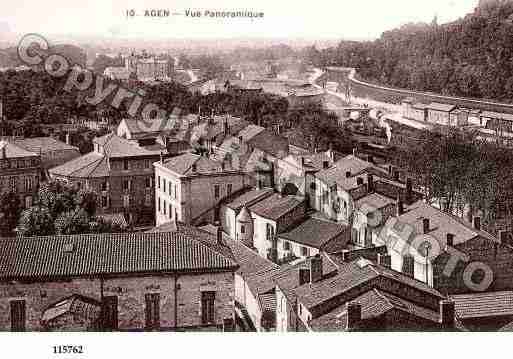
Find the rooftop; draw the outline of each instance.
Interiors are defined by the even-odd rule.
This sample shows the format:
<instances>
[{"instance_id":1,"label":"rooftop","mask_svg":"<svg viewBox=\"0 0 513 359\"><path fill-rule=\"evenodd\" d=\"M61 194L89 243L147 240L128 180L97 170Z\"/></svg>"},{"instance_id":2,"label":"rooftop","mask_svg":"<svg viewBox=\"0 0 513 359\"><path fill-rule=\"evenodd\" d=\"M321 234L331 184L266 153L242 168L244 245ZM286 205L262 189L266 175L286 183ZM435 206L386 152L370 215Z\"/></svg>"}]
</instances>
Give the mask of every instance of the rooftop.
<instances>
[{"instance_id":1,"label":"rooftop","mask_svg":"<svg viewBox=\"0 0 513 359\"><path fill-rule=\"evenodd\" d=\"M202 272L216 270L235 270L238 266L234 260L222 253L213 245L200 236L196 236L194 231L190 232L180 230L176 232L158 233L90 234L63 236L29 237L5 238L0 241L0 280L31 279L39 279L57 277L66 277L173 272Z\"/></svg>"},{"instance_id":2,"label":"rooftop","mask_svg":"<svg viewBox=\"0 0 513 359\"><path fill-rule=\"evenodd\" d=\"M314 248L320 249L328 242L334 238L342 235L350 230L347 226L342 225L335 223L314 218L308 218L297 226L287 232L279 234L279 237L286 240L308 246ZM349 234L340 240L347 241L351 238Z\"/></svg>"},{"instance_id":3,"label":"rooftop","mask_svg":"<svg viewBox=\"0 0 513 359\"><path fill-rule=\"evenodd\" d=\"M5 149L6 158L20 158L31 157L40 156L38 155L40 154L29 151L16 144L4 140L0 141L0 159L2 155L2 151Z\"/></svg>"},{"instance_id":4,"label":"rooftop","mask_svg":"<svg viewBox=\"0 0 513 359\"><path fill-rule=\"evenodd\" d=\"M500 292L472 293L468 294L451 295L451 299L455 302L455 309L459 319L479 318L501 316L513 316L513 291L502 291Z\"/></svg>"},{"instance_id":5,"label":"rooftop","mask_svg":"<svg viewBox=\"0 0 513 359\"><path fill-rule=\"evenodd\" d=\"M270 188L264 188L260 189L256 189L248 191L240 195L235 198L230 202L225 205L234 210L238 211L243 207L254 203L264 197L268 196L274 192L274 190Z\"/></svg>"},{"instance_id":6,"label":"rooftop","mask_svg":"<svg viewBox=\"0 0 513 359\"><path fill-rule=\"evenodd\" d=\"M285 196L279 193L275 193L252 206L249 209L251 212L256 214L267 219L274 220L278 220L282 217L301 205L305 201L301 198L296 196Z\"/></svg>"},{"instance_id":7,"label":"rooftop","mask_svg":"<svg viewBox=\"0 0 513 359\"><path fill-rule=\"evenodd\" d=\"M38 137L34 138L29 138L19 139L15 140L15 144L31 152L38 153L45 153L49 152L58 151L73 150L78 152L78 147L72 146L56 139L52 137Z\"/></svg>"},{"instance_id":8,"label":"rooftop","mask_svg":"<svg viewBox=\"0 0 513 359\"><path fill-rule=\"evenodd\" d=\"M334 163L334 165L327 169L317 172L315 176L328 185L336 184L345 190L350 190L358 187L357 184L357 177L362 174L367 172L368 170L381 171L385 174L385 172L375 166L371 163L363 160L353 155L349 155ZM346 177L349 172L350 176Z\"/></svg>"},{"instance_id":9,"label":"rooftop","mask_svg":"<svg viewBox=\"0 0 513 359\"><path fill-rule=\"evenodd\" d=\"M252 147L260 150L267 154L275 157L280 159L288 155L288 145L289 147L288 139L282 136L276 134L270 130L264 129L247 141L247 144Z\"/></svg>"},{"instance_id":10,"label":"rooftop","mask_svg":"<svg viewBox=\"0 0 513 359\"><path fill-rule=\"evenodd\" d=\"M445 112L449 112L453 110L456 106L448 104L445 104L433 102L428 105L428 109Z\"/></svg>"},{"instance_id":11,"label":"rooftop","mask_svg":"<svg viewBox=\"0 0 513 359\"><path fill-rule=\"evenodd\" d=\"M126 157L147 156L152 155L159 154L159 152L154 152L147 150L128 140L118 136L114 133L110 133L100 137L98 137L93 140L93 143L97 144L102 147L104 152L106 156L111 158L120 157Z\"/></svg>"},{"instance_id":12,"label":"rooftop","mask_svg":"<svg viewBox=\"0 0 513 359\"><path fill-rule=\"evenodd\" d=\"M161 166L179 175L184 176L199 175L220 174L227 171L234 171L237 170L228 166L224 167L223 162L212 159L208 157L190 153L184 153L184 154L167 159L161 164L157 166Z\"/></svg>"}]
</instances>

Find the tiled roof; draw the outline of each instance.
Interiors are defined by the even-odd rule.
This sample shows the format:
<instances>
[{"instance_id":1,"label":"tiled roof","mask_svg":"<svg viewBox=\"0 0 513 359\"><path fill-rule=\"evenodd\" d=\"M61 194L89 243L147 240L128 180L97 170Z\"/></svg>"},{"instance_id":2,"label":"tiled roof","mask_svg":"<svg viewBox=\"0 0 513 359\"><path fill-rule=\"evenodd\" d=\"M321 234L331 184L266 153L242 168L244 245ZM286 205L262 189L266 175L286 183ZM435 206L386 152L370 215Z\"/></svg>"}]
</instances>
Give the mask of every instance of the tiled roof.
<instances>
[{"instance_id":1,"label":"tiled roof","mask_svg":"<svg viewBox=\"0 0 513 359\"><path fill-rule=\"evenodd\" d=\"M366 210L372 209L381 209L391 204L395 204L395 200L377 193L372 193L359 199L355 203L356 207L362 209ZM364 204L369 207L363 207Z\"/></svg>"},{"instance_id":2,"label":"tiled roof","mask_svg":"<svg viewBox=\"0 0 513 359\"><path fill-rule=\"evenodd\" d=\"M7 158L19 158L30 157L39 156L39 154L27 150L16 144L15 144L4 140L0 141L0 157L2 154L3 149L5 149L5 153Z\"/></svg>"},{"instance_id":3,"label":"tiled roof","mask_svg":"<svg viewBox=\"0 0 513 359\"><path fill-rule=\"evenodd\" d=\"M484 317L505 316L513 316L513 291L502 291L500 292L470 293L471 294L452 295L451 298L455 304L455 309L459 319L480 318Z\"/></svg>"},{"instance_id":4,"label":"tiled roof","mask_svg":"<svg viewBox=\"0 0 513 359\"><path fill-rule=\"evenodd\" d=\"M345 233L351 229L346 226L331 222L313 218L309 218L304 221L289 231L279 235L280 238L293 242L309 246L314 248L321 249L323 245L332 239ZM343 241L348 241L350 237L349 235L339 240Z\"/></svg>"},{"instance_id":5,"label":"tiled roof","mask_svg":"<svg viewBox=\"0 0 513 359\"><path fill-rule=\"evenodd\" d=\"M96 138L92 141L104 147L103 148L106 156L113 158L116 157L145 156L159 154L145 149L130 141L120 137L113 133L109 133L101 137Z\"/></svg>"},{"instance_id":6,"label":"tiled roof","mask_svg":"<svg viewBox=\"0 0 513 359\"><path fill-rule=\"evenodd\" d=\"M272 279L273 275L277 273L280 267L267 259L262 257L255 251L247 247L241 242L226 238L225 240L227 244L231 249L236 261L238 262L240 266L236 273L243 277L251 292L256 296L263 293L267 293L275 288L275 284Z\"/></svg>"},{"instance_id":7,"label":"tiled roof","mask_svg":"<svg viewBox=\"0 0 513 359\"><path fill-rule=\"evenodd\" d=\"M465 222L461 219L441 211L422 201L419 201L408 207L404 214L396 218L401 223L407 223L414 229L414 233L423 234L423 219L426 218L430 220L430 229L428 234L438 240L441 250L446 247L447 236L448 232L454 235L454 245L460 244L479 236L495 242L498 240L484 231L475 230L470 224Z\"/></svg>"},{"instance_id":8,"label":"tiled roof","mask_svg":"<svg viewBox=\"0 0 513 359\"><path fill-rule=\"evenodd\" d=\"M490 118L495 119L499 119L513 122L513 115L504 113L500 113L489 111L483 111L481 114L482 117Z\"/></svg>"},{"instance_id":9,"label":"tiled roof","mask_svg":"<svg viewBox=\"0 0 513 359\"><path fill-rule=\"evenodd\" d=\"M168 118L164 119L138 120L140 119L128 118L130 119L123 119L122 122L124 122L128 128L132 135L136 135L148 133L158 133L166 131L170 131L174 130L176 126L178 126L176 119L172 119Z\"/></svg>"},{"instance_id":10,"label":"tiled roof","mask_svg":"<svg viewBox=\"0 0 513 359\"><path fill-rule=\"evenodd\" d=\"M358 302L361 306L363 320L373 319L378 317L393 309L396 309L410 314L420 318L432 321L435 326L438 323L439 315L437 311L422 307L409 301L386 292L377 289L373 289L353 299L349 302ZM310 321L309 325L312 330L317 331L342 331L346 329L347 314L345 303L332 311Z\"/></svg>"},{"instance_id":11,"label":"tiled roof","mask_svg":"<svg viewBox=\"0 0 513 359\"><path fill-rule=\"evenodd\" d=\"M436 290L430 287L424 283L409 277L403 274L376 264L364 259L358 260L340 265L338 269L338 274L332 278L314 283L309 283L295 289L295 294L308 309L316 306L338 296L359 285L369 281L380 277L392 280L395 282L408 286L441 299L442 295Z\"/></svg>"},{"instance_id":12,"label":"tiled roof","mask_svg":"<svg viewBox=\"0 0 513 359\"><path fill-rule=\"evenodd\" d=\"M232 172L237 170L228 166L223 167L223 163L205 156L198 155L191 153L186 153L181 155L167 159L161 166L162 166L180 175L188 176L193 175L220 174L228 171ZM197 165L195 171L193 171L193 165Z\"/></svg>"},{"instance_id":13,"label":"tiled roof","mask_svg":"<svg viewBox=\"0 0 513 359\"><path fill-rule=\"evenodd\" d=\"M273 291L272 293L267 293L258 295L258 300L263 313L264 312L275 313L276 311L276 295Z\"/></svg>"},{"instance_id":14,"label":"tiled roof","mask_svg":"<svg viewBox=\"0 0 513 359\"><path fill-rule=\"evenodd\" d=\"M303 203L304 200L299 197L293 196L286 196L276 193L266 198L254 205L249 208L251 212L256 214L267 219L275 220L279 220L283 216L290 212Z\"/></svg>"},{"instance_id":15,"label":"tiled roof","mask_svg":"<svg viewBox=\"0 0 513 359\"><path fill-rule=\"evenodd\" d=\"M67 277L105 275L194 271L201 272L215 270L235 270L238 264L232 259L222 254L206 241L184 232L155 233L95 234L60 236L6 238L0 240L0 280L23 279L40 279L48 277Z\"/></svg>"},{"instance_id":16,"label":"tiled roof","mask_svg":"<svg viewBox=\"0 0 513 359\"><path fill-rule=\"evenodd\" d=\"M39 137L35 138L31 138L19 139L15 140L15 144L31 152L38 153L43 153L62 150L74 150L78 152L78 148L67 144L52 137Z\"/></svg>"},{"instance_id":17,"label":"tiled roof","mask_svg":"<svg viewBox=\"0 0 513 359\"><path fill-rule=\"evenodd\" d=\"M315 176L328 185L336 184L345 190L349 190L357 188L357 177L362 174L370 170L383 172L385 175L385 172L370 163L352 155L349 155L339 160L330 168L317 172ZM345 176L347 172L350 172L350 177Z\"/></svg>"},{"instance_id":18,"label":"tiled roof","mask_svg":"<svg viewBox=\"0 0 513 359\"><path fill-rule=\"evenodd\" d=\"M93 321L100 319L101 307L101 303L94 299L75 294L60 301L48 307L44 312L41 319L43 322L47 322L57 318L63 315L68 314Z\"/></svg>"},{"instance_id":19,"label":"tiled roof","mask_svg":"<svg viewBox=\"0 0 513 359\"><path fill-rule=\"evenodd\" d=\"M445 104L433 102L428 105L428 109L445 112L449 112L453 110L456 106L448 104Z\"/></svg>"},{"instance_id":20,"label":"tiled roof","mask_svg":"<svg viewBox=\"0 0 513 359\"><path fill-rule=\"evenodd\" d=\"M270 130L266 129L253 136L251 139L247 140L247 144L252 147L260 150L267 154L281 159L288 155L288 139L283 136L277 135Z\"/></svg>"},{"instance_id":21,"label":"tiled roof","mask_svg":"<svg viewBox=\"0 0 513 359\"><path fill-rule=\"evenodd\" d=\"M251 205L262 198L266 197L273 193L273 189L269 188L264 188L260 189L256 189L248 191L232 199L226 206L232 209L237 211L241 209L242 207L246 206Z\"/></svg>"},{"instance_id":22,"label":"tiled roof","mask_svg":"<svg viewBox=\"0 0 513 359\"><path fill-rule=\"evenodd\" d=\"M92 152L67 162L62 165L55 167L49 170L51 174L75 178L85 178L104 177L109 176L110 171L107 162L107 158L95 152Z\"/></svg>"}]
</instances>

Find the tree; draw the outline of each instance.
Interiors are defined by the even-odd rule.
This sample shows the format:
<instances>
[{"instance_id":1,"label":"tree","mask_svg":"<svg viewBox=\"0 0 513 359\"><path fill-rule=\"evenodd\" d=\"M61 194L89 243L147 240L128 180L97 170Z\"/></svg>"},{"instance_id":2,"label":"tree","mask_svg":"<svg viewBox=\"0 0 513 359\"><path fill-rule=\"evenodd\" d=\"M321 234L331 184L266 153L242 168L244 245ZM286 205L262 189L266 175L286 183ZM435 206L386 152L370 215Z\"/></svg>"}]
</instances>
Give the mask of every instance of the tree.
<instances>
[{"instance_id":1,"label":"tree","mask_svg":"<svg viewBox=\"0 0 513 359\"><path fill-rule=\"evenodd\" d=\"M23 236L41 236L50 235L55 233L54 222L49 210L47 208L40 206L33 206L28 209L24 210L21 215L18 227L18 233Z\"/></svg>"},{"instance_id":2,"label":"tree","mask_svg":"<svg viewBox=\"0 0 513 359\"><path fill-rule=\"evenodd\" d=\"M13 230L16 226L19 216L21 212L21 205L20 200L18 195L12 192L7 192L0 195L0 235L11 235Z\"/></svg>"}]
</instances>

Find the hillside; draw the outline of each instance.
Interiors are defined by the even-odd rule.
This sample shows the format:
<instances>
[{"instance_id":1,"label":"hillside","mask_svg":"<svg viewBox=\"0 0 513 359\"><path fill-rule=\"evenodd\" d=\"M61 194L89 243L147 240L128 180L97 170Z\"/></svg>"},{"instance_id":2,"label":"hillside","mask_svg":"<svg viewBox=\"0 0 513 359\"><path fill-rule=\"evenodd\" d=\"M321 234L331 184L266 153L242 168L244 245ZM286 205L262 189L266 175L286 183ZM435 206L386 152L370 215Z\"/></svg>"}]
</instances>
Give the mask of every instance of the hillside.
<instances>
[{"instance_id":1,"label":"hillside","mask_svg":"<svg viewBox=\"0 0 513 359\"><path fill-rule=\"evenodd\" d=\"M379 39L367 42L341 41L337 47L319 51L311 49L308 55L310 61L319 66L331 65L356 67L360 76L365 80L395 87L457 96L492 99L509 102L513 102L513 0L488 0L481 1L473 13L453 23L438 25L435 18L431 24L408 24L396 29L383 33Z\"/></svg>"},{"instance_id":2,"label":"hillside","mask_svg":"<svg viewBox=\"0 0 513 359\"><path fill-rule=\"evenodd\" d=\"M86 55L84 51L79 47L72 45L62 44L57 45L50 46L50 52L60 54L64 56L73 63L85 66L86 60ZM17 49L16 47L8 47L10 48L0 49L0 68L5 67L14 67L24 65L22 61L18 58Z\"/></svg>"}]
</instances>

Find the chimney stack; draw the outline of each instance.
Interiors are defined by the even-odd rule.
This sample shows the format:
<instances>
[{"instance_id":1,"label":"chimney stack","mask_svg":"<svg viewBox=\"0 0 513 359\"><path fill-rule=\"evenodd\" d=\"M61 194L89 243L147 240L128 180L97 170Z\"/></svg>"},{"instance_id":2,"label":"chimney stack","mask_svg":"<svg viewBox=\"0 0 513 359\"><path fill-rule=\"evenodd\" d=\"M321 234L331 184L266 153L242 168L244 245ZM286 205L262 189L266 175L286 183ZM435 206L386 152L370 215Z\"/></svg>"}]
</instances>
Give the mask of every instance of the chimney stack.
<instances>
[{"instance_id":1,"label":"chimney stack","mask_svg":"<svg viewBox=\"0 0 513 359\"><path fill-rule=\"evenodd\" d=\"M423 218L423 234L428 234L429 232L430 226L430 222L429 218Z\"/></svg>"},{"instance_id":2,"label":"chimney stack","mask_svg":"<svg viewBox=\"0 0 513 359\"><path fill-rule=\"evenodd\" d=\"M389 176L393 176L394 170L393 165L388 165L388 172Z\"/></svg>"},{"instance_id":3,"label":"chimney stack","mask_svg":"<svg viewBox=\"0 0 513 359\"><path fill-rule=\"evenodd\" d=\"M408 254L408 255L403 256L402 270L402 273L412 278L414 277L414 258L412 255Z\"/></svg>"},{"instance_id":4,"label":"chimney stack","mask_svg":"<svg viewBox=\"0 0 513 359\"><path fill-rule=\"evenodd\" d=\"M163 154L161 150L160 155L160 163L162 166L163 162Z\"/></svg>"},{"instance_id":5,"label":"chimney stack","mask_svg":"<svg viewBox=\"0 0 513 359\"><path fill-rule=\"evenodd\" d=\"M407 204L411 204L413 201L413 195L412 184L412 180L411 178L407 178L406 181L406 202Z\"/></svg>"},{"instance_id":6,"label":"chimney stack","mask_svg":"<svg viewBox=\"0 0 513 359\"><path fill-rule=\"evenodd\" d=\"M323 265L322 258L319 253L313 257L310 258L310 283L315 283L321 280L322 280L323 275L323 271L322 269Z\"/></svg>"},{"instance_id":7,"label":"chimney stack","mask_svg":"<svg viewBox=\"0 0 513 359\"><path fill-rule=\"evenodd\" d=\"M353 156L357 157L357 152L358 154L357 148L353 148Z\"/></svg>"},{"instance_id":8,"label":"chimney stack","mask_svg":"<svg viewBox=\"0 0 513 359\"><path fill-rule=\"evenodd\" d=\"M391 268L391 256L387 254L379 254L378 252L377 256L377 260L378 264L382 266L387 268Z\"/></svg>"},{"instance_id":9,"label":"chimney stack","mask_svg":"<svg viewBox=\"0 0 513 359\"><path fill-rule=\"evenodd\" d=\"M480 231L481 229L481 218L479 216L475 216L474 218L473 216L473 225L474 229Z\"/></svg>"},{"instance_id":10,"label":"chimney stack","mask_svg":"<svg viewBox=\"0 0 513 359\"><path fill-rule=\"evenodd\" d=\"M65 136L65 141L67 145L68 145L72 144L70 142L70 135L68 131Z\"/></svg>"},{"instance_id":11,"label":"chimney stack","mask_svg":"<svg viewBox=\"0 0 513 359\"><path fill-rule=\"evenodd\" d=\"M509 235L507 231L505 230L499 230L498 232L498 236L501 244L508 244L509 242Z\"/></svg>"},{"instance_id":12,"label":"chimney stack","mask_svg":"<svg viewBox=\"0 0 513 359\"><path fill-rule=\"evenodd\" d=\"M446 245L452 247L454 246L454 234L450 233L447 233L446 238Z\"/></svg>"},{"instance_id":13,"label":"chimney stack","mask_svg":"<svg viewBox=\"0 0 513 359\"><path fill-rule=\"evenodd\" d=\"M374 192L374 186L373 175L371 174L367 174L367 178L368 192L370 193Z\"/></svg>"},{"instance_id":14,"label":"chimney stack","mask_svg":"<svg viewBox=\"0 0 513 359\"><path fill-rule=\"evenodd\" d=\"M217 244L222 245L223 245L222 230L221 226L218 226L217 229L216 234L216 238Z\"/></svg>"},{"instance_id":15,"label":"chimney stack","mask_svg":"<svg viewBox=\"0 0 513 359\"><path fill-rule=\"evenodd\" d=\"M404 214L404 205L402 200L400 196L401 195L398 195L396 201L396 216L398 217Z\"/></svg>"},{"instance_id":16,"label":"chimney stack","mask_svg":"<svg viewBox=\"0 0 513 359\"><path fill-rule=\"evenodd\" d=\"M453 301L449 300L441 300L439 304L440 317L440 321L442 329L450 329L454 327L455 311L455 305Z\"/></svg>"},{"instance_id":17,"label":"chimney stack","mask_svg":"<svg viewBox=\"0 0 513 359\"><path fill-rule=\"evenodd\" d=\"M299 284L300 286L310 282L310 269L304 268L299 268L298 275L299 273Z\"/></svg>"},{"instance_id":18,"label":"chimney stack","mask_svg":"<svg viewBox=\"0 0 513 359\"><path fill-rule=\"evenodd\" d=\"M361 304L356 302L351 302L346 304L346 309L347 313L346 320L346 330L351 331L357 330L360 329L361 322L362 318L362 311Z\"/></svg>"}]
</instances>

